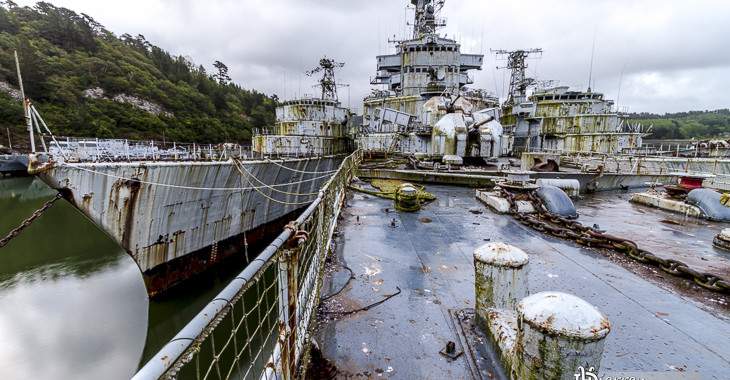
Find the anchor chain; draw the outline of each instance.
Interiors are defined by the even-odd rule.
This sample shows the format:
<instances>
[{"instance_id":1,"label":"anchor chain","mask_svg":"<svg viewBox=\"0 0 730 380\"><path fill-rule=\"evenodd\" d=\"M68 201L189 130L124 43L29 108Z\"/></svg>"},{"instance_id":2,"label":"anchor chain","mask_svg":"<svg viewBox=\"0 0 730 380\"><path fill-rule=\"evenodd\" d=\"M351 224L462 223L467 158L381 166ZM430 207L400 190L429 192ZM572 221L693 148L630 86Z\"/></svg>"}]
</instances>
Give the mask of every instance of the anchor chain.
<instances>
[{"instance_id":1,"label":"anchor chain","mask_svg":"<svg viewBox=\"0 0 730 380\"><path fill-rule=\"evenodd\" d=\"M658 268L671 275L692 280L698 285L709 290L730 295L730 279L723 278L710 273L697 271L681 261L673 259L665 259L639 247L635 242L628 239L608 234L593 227L585 226L576 220L570 220L549 212L540 199L531 192L526 194L513 194L502 188L502 194L508 201L510 205L510 212L516 220L522 224L541 232L557 237L574 241L581 245L589 247L609 249L623 254L635 261ZM518 200L531 202L536 211L536 216L518 212L517 203Z\"/></svg>"},{"instance_id":2,"label":"anchor chain","mask_svg":"<svg viewBox=\"0 0 730 380\"><path fill-rule=\"evenodd\" d=\"M54 197L43 204L40 208L35 211L27 218L17 227L9 232L0 242L0 248L4 247L13 239L20 234L23 230L29 226L58 200L62 198L62 194L58 193Z\"/></svg>"}]
</instances>

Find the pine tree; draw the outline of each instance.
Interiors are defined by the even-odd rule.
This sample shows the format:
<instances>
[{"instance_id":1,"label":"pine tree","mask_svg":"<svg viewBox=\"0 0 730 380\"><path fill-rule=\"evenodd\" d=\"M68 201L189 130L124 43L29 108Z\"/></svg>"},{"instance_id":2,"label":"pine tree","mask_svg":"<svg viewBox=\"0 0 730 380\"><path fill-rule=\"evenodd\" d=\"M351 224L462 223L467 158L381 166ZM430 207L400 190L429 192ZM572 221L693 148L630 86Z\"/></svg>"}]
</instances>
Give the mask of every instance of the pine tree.
<instances>
[{"instance_id":1,"label":"pine tree","mask_svg":"<svg viewBox=\"0 0 730 380\"><path fill-rule=\"evenodd\" d=\"M228 68L225 64L220 61L216 60L213 65L218 71L217 73L213 75L213 78L217 80L219 84L224 85L228 84L232 80L228 74Z\"/></svg>"}]
</instances>

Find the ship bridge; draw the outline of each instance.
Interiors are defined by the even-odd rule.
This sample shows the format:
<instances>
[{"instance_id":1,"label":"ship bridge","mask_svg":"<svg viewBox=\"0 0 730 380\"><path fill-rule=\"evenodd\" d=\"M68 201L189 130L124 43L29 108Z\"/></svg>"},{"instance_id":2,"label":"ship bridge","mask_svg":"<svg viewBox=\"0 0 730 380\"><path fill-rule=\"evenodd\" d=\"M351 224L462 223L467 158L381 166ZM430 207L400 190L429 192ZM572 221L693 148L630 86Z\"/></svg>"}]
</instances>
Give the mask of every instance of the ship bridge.
<instances>
[{"instance_id":1,"label":"ship bridge","mask_svg":"<svg viewBox=\"0 0 730 380\"><path fill-rule=\"evenodd\" d=\"M412 38L397 42L397 51L393 54L377 56L377 73L370 83L376 85L384 85L399 96L419 96L428 97L441 94L445 92L457 93L466 85L474 82L468 75L469 70L480 70L483 63L483 54L461 54L460 44L453 40L438 35L438 29L446 25L446 21L438 16L444 2L428 0L412 0L411 2L415 7Z\"/></svg>"},{"instance_id":2,"label":"ship bridge","mask_svg":"<svg viewBox=\"0 0 730 380\"><path fill-rule=\"evenodd\" d=\"M439 94L445 91L457 92L466 85L474 82L468 74L468 70L481 69L483 61L483 55L477 54L461 54L460 46L456 41L433 34L409 40L398 42L397 53L386 55L377 56L377 74L370 84L387 85L389 89L404 96L417 95L428 95Z\"/></svg>"},{"instance_id":3,"label":"ship bridge","mask_svg":"<svg viewBox=\"0 0 730 380\"><path fill-rule=\"evenodd\" d=\"M388 152L401 152L433 154L431 139L432 129L444 113L458 103L462 113L496 107L499 99L482 90L473 90L465 87L474 82L468 72L472 70L481 70L484 58L482 54L467 54L461 52L461 45L455 40L439 34L438 29L446 24L445 19L438 17L445 1L423 0L412 0L415 10L412 22L413 28L411 37L395 42L395 53L377 56L376 74L370 84L383 86L364 99L362 128L366 135L358 140L358 144L369 151ZM432 103L431 107L427 106L428 102Z\"/></svg>"}]
</instances>

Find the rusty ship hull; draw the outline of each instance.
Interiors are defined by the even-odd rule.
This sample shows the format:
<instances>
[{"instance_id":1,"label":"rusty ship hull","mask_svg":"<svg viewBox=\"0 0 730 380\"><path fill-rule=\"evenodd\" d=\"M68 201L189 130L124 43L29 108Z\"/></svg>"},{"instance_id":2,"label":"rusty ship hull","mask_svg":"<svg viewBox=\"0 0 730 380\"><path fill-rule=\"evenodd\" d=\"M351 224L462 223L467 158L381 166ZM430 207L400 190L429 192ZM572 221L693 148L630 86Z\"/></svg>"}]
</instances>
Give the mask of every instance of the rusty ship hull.
<instances>
[{"instance_id":1,"label":"rusty ship hull","mask_svg":"<svg viewBox=\"0 0 730 380\"><path fill-rule=\"evenodd\" d=\"M278 231L298 211L314 199L318 191L342 161L340 156L281 160L170 162L161 161L58 164L38 176L51 187L62 193L64 197L129 253L143 273L148 292L152 297L159 294L230 256L243 251L245 245L263 241L270 231Z\"/></svg>"}]
</instances>

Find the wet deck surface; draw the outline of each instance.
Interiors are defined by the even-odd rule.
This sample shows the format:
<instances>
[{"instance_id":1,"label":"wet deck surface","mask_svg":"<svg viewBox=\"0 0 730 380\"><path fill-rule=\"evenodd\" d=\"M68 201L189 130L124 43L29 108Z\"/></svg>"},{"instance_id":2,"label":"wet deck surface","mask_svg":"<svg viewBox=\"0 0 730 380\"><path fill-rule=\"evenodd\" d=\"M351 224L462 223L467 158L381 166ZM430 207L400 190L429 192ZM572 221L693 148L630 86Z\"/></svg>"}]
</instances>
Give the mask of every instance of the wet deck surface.
<instances>
[{"instance_id":1,"label":"wet deck surface","mask_svg":"<svg viewBox=\"0 0 730 380\"><path fill-rule=\"evenodd\" d=\"M712 244L713 238L724 228L730 227L729 223L718 223L666 211L651 207L627 202L632 194L624 192L610 192L608 193L599 193L576 202L581 222L588 225L598 223L600 227L614 234L634 240L643 248L662 257L678 259L697 269L730 278L730 252L715 248Z\"/></svg>"},{"instance_id":2,"label":"wet deck surface","mask_svg":"<svg viewBox=\"0 0 730 380\"><path fill-rule=\"evenodd\" d=\"M530 255L529 288L532 293L544 290L558 290L578 295L597 307L609 317L614 328L607 339L601 370L604 375L619 371L699 372L703 379L726 379L730 369L730 321L727 317L727 308L713 311L656 283L648 281L605 258L601 253L542 235L518 224L509 217L492 213L475 199L474 190L441 186L428 186L428 190L437 195L438 200L416 213L384 212L393 205L391 201L355 193L349 207L344 210L337 245L336 271L329 275L322 290L323 295L338 291L349 275L341 266L351 267L356 277L342 293L324 305L324 310L350 310L365 306L401 289L401 294L370 310L343 317L330 316L321 322L316 339L325 357L335 364L342 378L375 378L428 379L467 378L471 376L464 357L450 363L438 353L448 341L457 341L448 310L474 307L473 249L489 240L506 242L520 247ZM614 195L601 200L600 210L589 198L579 203L582 222L599 223L605 230L613 228L601 215L607 204L628 202ZM675 232L665 231L663 224L650 233L673 236ZM478 206L484 214L471 214L468 209ZM395 217L397 227L389 226Z\"/></svg>"}]
</instances>

